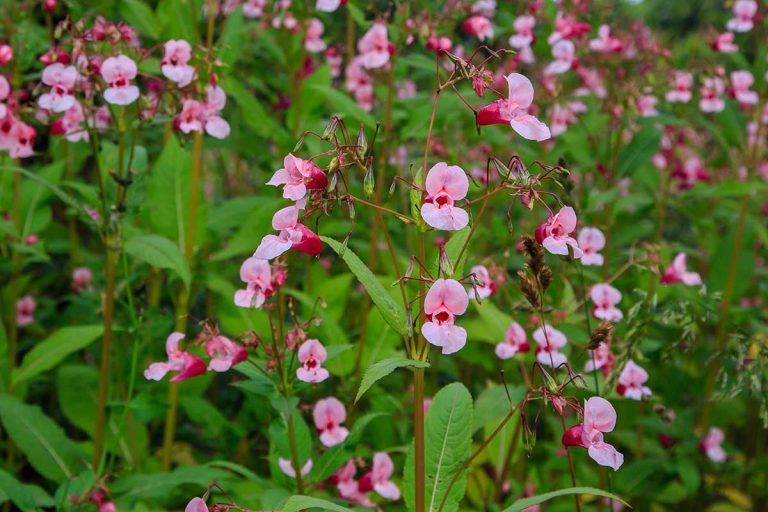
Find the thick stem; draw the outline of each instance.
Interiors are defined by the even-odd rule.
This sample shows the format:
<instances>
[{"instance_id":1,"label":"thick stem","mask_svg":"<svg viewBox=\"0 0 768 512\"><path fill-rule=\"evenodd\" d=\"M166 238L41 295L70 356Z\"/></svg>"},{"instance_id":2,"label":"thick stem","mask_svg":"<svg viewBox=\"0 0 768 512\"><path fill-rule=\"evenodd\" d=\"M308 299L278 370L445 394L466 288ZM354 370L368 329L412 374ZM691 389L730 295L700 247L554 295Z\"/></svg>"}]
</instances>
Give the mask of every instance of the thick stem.
<instances>
[{"instance_id":1,"label":"thick stem","mask_svg":"<svg viewBox=\"0 0 768 512\"><path fill-rule=\"evenodd\" d=\"M414 370L414 387L413 391L414 403L414 445L415 451L414 455L415 467L415 512L424 512L425 508L425 458L424 435L424 368L418 368Z\"/></svg>"}]
</instances>

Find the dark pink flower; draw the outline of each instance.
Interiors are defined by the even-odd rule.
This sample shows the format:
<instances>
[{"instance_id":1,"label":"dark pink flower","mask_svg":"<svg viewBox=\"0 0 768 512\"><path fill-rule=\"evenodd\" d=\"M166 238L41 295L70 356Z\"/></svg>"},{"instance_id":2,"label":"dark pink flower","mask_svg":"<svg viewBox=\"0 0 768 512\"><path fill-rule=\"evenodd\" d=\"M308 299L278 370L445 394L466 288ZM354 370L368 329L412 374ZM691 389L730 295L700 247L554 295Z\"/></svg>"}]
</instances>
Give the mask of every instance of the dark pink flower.
<instances>
[{"instance_id":1,"label":"dark pink flower","mask_svg":"<svg viewBox=\"0 0 768 512\"><path fill-rule=\"evenodd\" d=\"M588 42L590 50L601 53L619 53L623 51L624 46L621 40L611 35L610 25L604 24L598 28L598 37Z\"/></svg>"},{"instance_id":2,"label":"dark pink flower","mask_svg":"<svg viewBox=\"0 0 768 512\"><path fill-rule=\"evenodd\" d=\"M615 428L617 417L615 410L608 401L600 397L593 397L585 401L583 423L573 426L563 435L562 442L564 446L580 446L588 449L589 456L600 465L610 467L617 471L623 463L624 457L611 445L604 442L603 434L610 432Z\"/></svg>"},{"instance_id":3,"label":"dark pink flower","mask_svg":"<svg viewBox=\"0 0 768 512\"><path fill-rule=\"evenodd\" d=\"M575 230L577 222L576 214L572 207L563 207L558 213L552 216L544 223L538 227L535 234L537 241L543 245L547 250L553 254L562 255L568 255L568 245L572 248L574 258L578 259L582 257L583 253L577 241L569 235Z\"/></svg>"},{"instance_id":4,"label":"dark pink flower","mask_svg":"<svg viewBox=\"0 0 768 512\"><path fill-rule=\"evenodd\" d=\"M27 326L34 322L34 313L37 305L35 299L30 295L25 295L16 302L16 325L20 327Z\"/></svg>"},{"instance_id":5,"label":"dark pink flower","mask_svg":"<svg viewBox=\"0 0 768 512\"><path fill-rule=\"evenodd\" d=\"M662 284L667 284L682 283L688 286L697 286L703 284L699 274L695 272L688 272L686 266L687 255L681 252L677 254L673 261L672 265L667 268L661 280Z\"/></svg>"},{"instance_id":6,"label":"dark pink flower","mask_svg":"<svg viewBox=\"0 0 768 512\"><path fill-rule=\"evenodd\" d=\"M177 372L175 376L171 379L171 382L177 382L191 378L202 374L206 372L206 366L203 361L185 351L181 350L179 346L185 335L178 332L174 332L167 337L166 344L166 352L169 360L165 363L159 362L152 363L144 372L145 379L158 381L163 379L168 372Z\"/></svg>"},{"instance_id":7,"label":"dark pink flower","mask_svg":"<svg viewBox=\"0 0 768 512\"><path fill-rule=\"evenodd\" d=\"M481 41L493 38L494 32L492 23L487 17L476 15L465 20L462 26L464 31L465 32L470 35L476 37Z\"/></svg>"},{"instance_id":8,"label":"dark pink flower","mask_svg":"<svg viewBox=\"0 0 768 512\"><path fill-rule=\"evenodd\" d=\"M217 372L223 372L228 371L232 367L247 359L248 353L246 349L223 336L219 335L208 339L205 344L206 351L211 358L208 369Z\"/></svg>"},{"instance_id":9,"label":"dark pink flower","mask_svg":"<svg viewBox=\"0 0 768 512\"><path fill-rule=\"evenodd\" d=\"M270 260L291 249L297 250L317 257L322 249L322 244L318 236L298 221L299 205L293 205L282 209L275 213L272 220L272 225L275 230L279 231L279 235L268 235L264 237L254 254L255 258Z\"/></svg>"},{"instance_id":10,"label":"dark pink flower","mask_svg":"<svg viewBox=\"0 0 768 512\"><path fill-rule=\"evenodd\" d=\"M722 53L735 53L739 51L739 47L734 43L735 35L731 32L725 32L718 35L712 45L713 50Z\"/></svg>"},{"instance_id":11,"label":"dark pink flower","mask_svg":"<svg viewBox=\"0 0 768 512\"><path fill-rule=\"evenodd\" d=\"M274 186L284 186L283 193L283 197L294 201L298 201L304 198L308 189L322 189L326 187L328 182L328 178L317 165L310 161L301 159L289 153L284 159L284 167L277 170L267 184Z\"/></svg>"}]
</instances>

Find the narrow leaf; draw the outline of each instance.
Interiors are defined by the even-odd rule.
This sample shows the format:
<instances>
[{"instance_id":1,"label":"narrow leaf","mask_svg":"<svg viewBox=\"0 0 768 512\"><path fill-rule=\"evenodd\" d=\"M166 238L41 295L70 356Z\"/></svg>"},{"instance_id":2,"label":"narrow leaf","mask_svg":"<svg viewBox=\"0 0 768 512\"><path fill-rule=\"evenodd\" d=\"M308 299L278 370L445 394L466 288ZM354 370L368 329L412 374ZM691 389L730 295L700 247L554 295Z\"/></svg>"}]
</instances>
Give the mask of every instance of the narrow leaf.
<instances>
[{"instance_id":1,"label":"narrow leaf","mask_svg":"<svg viewBox=\"0 0 768 512\"><path fill-rule=\"evenodd\" d=\"M312 509L317 509L336 512L352 512L352 510L329 501L311 497L299 495L294 495L289 498L284 505L280 508L280 512L297 512Z\"/></svg>"},{"instance_id":2,"label":"narrow leaf","mask_svg":"<svg viewBox=\"0 0 768 512\"><path fill-rule=\"evenodd\" d=\"M507 508L502 512L522 512L527 508L561 496L586 494L591 495L605 497L618 501L627 507L630 505L614 494L598 489L589 487L572 487L535 496L516 501L512 506Z\"/></svg>"},{"instance_id":3,"label":"narrow leaf","mask_svg":"<svg viewBox=\"0 0 768 512\"><path fill-rule=\"evenodd\" d=\"M369 388L375 383L382 378L392 373L395 369L403 367L424 368L429 367L429 363L422 361L417 361L400 356L389 358L379 361L368 368L365 373L361 381L360 387L355 399L355 404Z\"/></svg>"},{"instance_id":4,"label":"narrow leaf","mask_svg":"<svg viewBox=\"0 0 768 512\"><path fill-rule=\"evenodd\" d=\"M11 501L21 510L25 512L39 509L39 507L54 507L54 501L46 491L36 485L25 484L17 480L10 474L0 468L0 502L5 501L3 497Z\"/></svg>"},{"instance_id":5,"label":"narrow leaf","mask_svg":"<svg viewBox=\"0 0 768 512\"><path fill-rule=\"evenodd\" d=\"M188 265L178 245L167 238L159 235L141 235L130 238L125 244L125 251L132 256L157 268L173 270L182 280L189 289L191 278L191 273Z\"/></svg>"}]
</instances>

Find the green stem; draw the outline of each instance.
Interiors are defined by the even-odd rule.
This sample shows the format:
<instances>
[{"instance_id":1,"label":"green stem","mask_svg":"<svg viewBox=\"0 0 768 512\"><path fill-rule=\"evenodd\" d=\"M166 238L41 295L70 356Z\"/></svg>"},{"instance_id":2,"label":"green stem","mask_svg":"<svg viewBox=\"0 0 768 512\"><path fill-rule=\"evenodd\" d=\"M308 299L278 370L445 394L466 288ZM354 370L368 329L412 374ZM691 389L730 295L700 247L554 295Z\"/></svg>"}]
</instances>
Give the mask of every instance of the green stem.
<instances>
[{"instance_id":1,"label":"green stem","mask_svg":"<svg viewBox=\"0 0 768 512\"><path fill-rule=\"evenodd\" d=\"M303 477L301 473L301 463L299 459L298 451L295 438L295 432L293 424L293 417L292 415L285 418L286 422L290 448L292 461L292 465L295 471L298 494L304 494L304 486Z\"/></svg>"},{"instance_id":2,"label":"green stem","mask_svg":"<svg viewBox=\"0 0 768 512\"><path fill-rule=\"evenodd\" d=\"M424 437L424 368L416 368L414 371L414 386L413 390L414 404L414 423L415 475L415 512L424 512L425 508L425 460Z\"/></svg>"}]
</instances>

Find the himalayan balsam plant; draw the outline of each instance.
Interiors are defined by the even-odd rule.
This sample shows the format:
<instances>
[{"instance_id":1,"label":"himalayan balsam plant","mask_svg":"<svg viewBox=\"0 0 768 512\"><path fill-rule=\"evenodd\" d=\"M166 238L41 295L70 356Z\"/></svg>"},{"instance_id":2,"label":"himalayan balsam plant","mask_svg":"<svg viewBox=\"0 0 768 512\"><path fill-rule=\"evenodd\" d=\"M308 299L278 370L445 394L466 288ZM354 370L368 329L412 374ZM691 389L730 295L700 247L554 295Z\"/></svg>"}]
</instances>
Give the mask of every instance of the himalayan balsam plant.
<instances>
[{"instance_id":1,"label":"himalayan balsam plant","mask_svg":"<svg viewBox=\"0 0 768 512\"><path fill-rule=\"evenodd\" d=\"M767 509L768 343L766 260L768 241L768 103L767 5L756 0L685 2L601 0L425 0L180 0L0 1L0 312L0 503L5 511L223 511L378 510L409 512L651 510L749 511Z\"/></svg>"}]
</instances>

